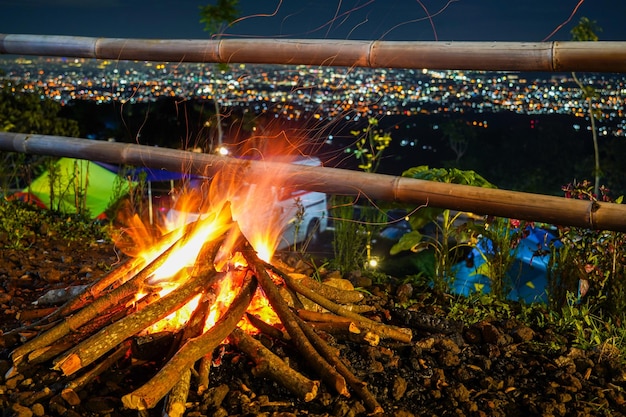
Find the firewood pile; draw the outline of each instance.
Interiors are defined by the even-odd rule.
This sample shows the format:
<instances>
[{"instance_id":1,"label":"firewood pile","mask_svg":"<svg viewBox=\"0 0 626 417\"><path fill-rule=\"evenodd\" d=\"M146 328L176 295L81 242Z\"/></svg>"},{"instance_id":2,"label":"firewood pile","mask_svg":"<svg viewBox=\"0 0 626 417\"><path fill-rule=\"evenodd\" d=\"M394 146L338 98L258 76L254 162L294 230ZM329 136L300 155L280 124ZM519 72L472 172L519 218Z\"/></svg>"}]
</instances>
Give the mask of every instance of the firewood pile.
<instances>
[{"instance_id":1,"label":"firewood pile","mask_svg":"<svg viewBox=\"0 0 626 417\"><path fill-rule=\"evenodd\" d=\"M8 381L36 366L48 365L62 376L63 385L35 394L39 399L60 394L69 405L81 402L80 390L119 361L134 357L145 337L156 338L164 332L170 334L166 358L143 385L121 398L125 408L142 411L152 409L163 402L163 415L183 416L190 390L202 393L208 389L214 351L226 342L235 347L254 363L253 375L276 382L306 403L317 397L321 384L338 395L359 398L370 413L383 413L383 409L366 384L356 377L337 349L327 342L329 336L376 347L382 338L401 344L411 343L411 330L390 325L366 317L368 307L362 304L363 294L352 289L339 289L295 272L281 261L269 263L260 259L245 238L240 237L231 257L226 261L219 261L218 257L224 241L223 237L204 242L194 264L176 273L177 286L165 295L161 294L164 284L150 280L154 273L180 252L208 220L204 219L186 226L178 238L161 245L162 251L150 261L132 258L80 291L59 307L47 311L47 316L3 335L3 344L15 344L10 356L12 365L5 377ZM298 356L285 361L261 341L270 339L288 345ZM261 299L278 319L267 323L252 307L254 299ZM185 321L177 326L170 326L174 314L192 303L193 307ZM225 279L236 290L227 302L217 298ZM306 364L295 369L289 362ZM216 311L217 319L211 320Z\"/></svg>"}]
</instances>

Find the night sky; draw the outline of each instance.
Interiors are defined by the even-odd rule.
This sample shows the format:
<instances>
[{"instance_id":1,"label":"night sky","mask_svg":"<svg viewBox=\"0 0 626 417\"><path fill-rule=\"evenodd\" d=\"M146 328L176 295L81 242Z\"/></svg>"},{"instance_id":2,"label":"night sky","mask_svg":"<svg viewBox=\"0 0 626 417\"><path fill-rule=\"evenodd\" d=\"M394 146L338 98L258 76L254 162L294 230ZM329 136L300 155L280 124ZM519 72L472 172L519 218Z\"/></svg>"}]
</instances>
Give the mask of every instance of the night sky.
<instances>
[{"instance_id":1,"label":"night sky","mask_svg":"<svg viewBox=\"0 0 626 417\"><path fill-rule=\"evenodd\" d=\"M600 40L626 40L626 1L620 0L282 0L240 0L240 7L242 19L226 31L225 37L273 37L296 38L468 41L517 41L570 40L570 29L584 16L596 21L603 30L598 33ZM209 36L199 21L199 9L201 5L210 4L215 0L24 0L0 0L0 33L90 36L95 37L204 39Z\"/></svg>"}]
</instances>

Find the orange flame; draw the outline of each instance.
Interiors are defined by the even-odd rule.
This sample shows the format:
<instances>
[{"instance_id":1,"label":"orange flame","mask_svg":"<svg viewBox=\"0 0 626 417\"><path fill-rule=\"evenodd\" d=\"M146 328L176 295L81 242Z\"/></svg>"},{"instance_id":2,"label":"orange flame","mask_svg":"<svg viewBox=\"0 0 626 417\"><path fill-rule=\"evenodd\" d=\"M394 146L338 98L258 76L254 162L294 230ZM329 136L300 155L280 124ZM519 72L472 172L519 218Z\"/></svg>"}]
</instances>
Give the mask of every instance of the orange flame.
<instances>
[{"instance_id":1,"label":"orange flame","mask_svg":"<svg viewBox=\"0 0 626 417\"><path fill-rule=\"evenodd\" d=\"M231 169L224 169L199 188L185 188L179 195L174 208L163 222L165 235L157 239L149 228L136 216L130 217L125 232L133 243L125 245L128 255L143 258L147 264L155 259L173 244L178 245L176 249L150 278L150 283L164 286L176 276L179 282L171 283L164 291L171 291L188 278L184 270L198 262L198 256L205 243L225 236L215 263L216 270L228 272L216 287L215 301L212 305L205 324L205 330L213 326L233 300L241 286L244 274L236 271L246 267L245 261L232 253L243 234L263 261L269 262L279 243L286 221L294 216L296 208L279 207L281 187L275 180L281 176L274 172L248 179ZM184 307L147 329L148 332L179 329L187 322L201 299L200 294ZM276 323L280 321L263 294L259 289L247 311L268 323ZM241 327L250 330L252 326L242 320ZM193 222L195 226L190 233L186 225Z\"/></svg>"}]
</instances>

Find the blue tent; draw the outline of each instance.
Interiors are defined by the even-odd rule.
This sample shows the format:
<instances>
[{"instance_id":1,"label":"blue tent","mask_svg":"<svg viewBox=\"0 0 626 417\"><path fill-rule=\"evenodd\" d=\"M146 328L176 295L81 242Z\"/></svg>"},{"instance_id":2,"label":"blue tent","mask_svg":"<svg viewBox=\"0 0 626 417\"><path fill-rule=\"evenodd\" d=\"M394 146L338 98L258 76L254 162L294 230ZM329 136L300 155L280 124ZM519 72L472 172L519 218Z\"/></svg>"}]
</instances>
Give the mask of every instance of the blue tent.
<instances>
[{"instance_id":1,"label":"blue tent","mask_svg":"<svg viewBox=\"0 0 626 417\"><path fill-rule=\"evenodd\" d=\"M555 237L550 231L540 228L528 228L529 233L527 237L521 239L517 247L512 252L515 256L515 260L507 274L509 282L505 283L510 291L506 297L511 300L517 300L529 303L534 302L547 302L547 278L550 248L551 243L559 245L555 242ZM489 277L483 274L485 261L482 254L488 254L491 249L491 240L482 237L476 248L471 251L466 260L459 263L453 267L452 274L455 278L451 285L452 292L466 296L475 292L489 293L491 287Z\"/></svg>"}]
</instances>

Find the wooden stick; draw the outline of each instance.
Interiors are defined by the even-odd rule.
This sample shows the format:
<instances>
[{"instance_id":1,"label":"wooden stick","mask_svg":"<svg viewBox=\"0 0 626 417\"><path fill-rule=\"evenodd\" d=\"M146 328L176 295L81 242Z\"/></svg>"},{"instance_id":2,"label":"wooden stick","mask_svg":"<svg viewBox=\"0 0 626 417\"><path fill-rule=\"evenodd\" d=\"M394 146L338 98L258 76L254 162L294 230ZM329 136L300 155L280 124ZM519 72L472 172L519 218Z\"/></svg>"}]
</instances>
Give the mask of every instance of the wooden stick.
<instances>
[{"instance_id":1,"label":"wooden stick","mask_svg":"<svg viewBox=\"0 0 626 417\"><path fill-rule=\"evenodd\" d=\"M268 349L264 345L242 330L237 328L231 334L229 338L237 348L247 355L255 362L256 366L253 370L253 374L268 377L279 383L289 390L301 399L306 402L313 400L317 395L319 387L319 381L312 381L290 367L283 360Z\"/></svg>"},{"instance_id":2,"label":"wooden stick","mask_svg":"<svg viewBox=\"0 0 626 417\"><path fill-rule=\"evenodd\" d=\"M87 372L86 372L79 377L68 383L63 390L61 394L71 392L75 393L92 381L103 372L107 370L119 360L123 358L130 348L131 342L129 341L125 341L110 355L108 356Z\"/></svg>"},{"instance_id":3,"label":"wooden stick","mask_svg":"<svg viewBox=\"0 0 626 417\"><path fill-rule=\"evenodd\" d=\"M186 403L190 387L191 369L189 368L183 371L178 381L172 388L166 398L162 415L164 417L182 417L186 409Z\"/></svg>"},{"instance_id":4,"label":"wooden stick","mask_svg":"<svg viewBox=\"0 0 626 417\"><path fill-rule=\"evenodd\" d=\"M212 353L210 354L205 354L198 362L198 371L197 380L198 378L197 387L197 393L200 395L204 393L209 387L209 382L210 372L212 361Z\"/></svg>"},{"instance_id":5,"label":"wooden stick","mask_svg":"<svg viewBox=\"0 0 626 417\"><path fill-rule=\"evenodd\" d=\"M364 297L363 293L353 290L347 290L333 287L313 279L303 274L296 274L282 271L287 274L293 279L310 289L318 293L324 297L339 304L351 304L361 302ZM279 268L273 264L272 264L275 268Z\"/></svg>"},{"instance_id":6,"label":"wooden stick","mask_svg":"<svg viewBox=\"0 0 626 417\"><path fill-rule=\"evenodd\" d=\"M286 274L278 272L287 285L297 292L308 298L326 309L334 313L351 319L357 322L359 326L372 331L385 338L390 338L405 343L410 343L412 338L412 334L410 329L398 328L382 324L374 321L350 311L342 306L332 302L294 280ZM272 268L269 264L267 268Z\"/></svg>"},{"instance_id":7,"label":"wooden stick","mask_svg":"<svg viewBox=\"0 0 626 417\"><path fill-rule=\"evenodd\" d=\"M308 321L323 323L351 323L355 322L352 319L334 314L330 313L320 312L303 309L297 309L296 312L301 319Z\"/></svg>"},{"instance_id":8,"label":"wooden stick","mask_svg":"<svg viewBox=\"0 0 626 417\"><path fill-rule=\"evenodd\" d=\"M62 337L84 325L123 299L127 297L135 295L149 277L166 261L168 257L182 246L187 241L188 233L173 243L156 258L126 282L112 291L95 299L73 315L64 318L62 322L35 338L18 347L10 354L15 368L18 367L25 355L34 350L50 345ZM217 241L211 243L217 246Z\"/></svg>"},{"instance_id":9,"label":"wooden stick","mask_svg":"<svg viewBox=\"0 0 626 417\"><path fill-rule=\"evenodd\" d=\"M345 322L314 322L309 324L314 328L330 334L337 335L360 334L361 331L354 322L350 321Z\"/></svg>"},{"instance_id":10,"label":"wooden stick","mask_svg":"<svg viewBox=\"0 0 626 417\"><path fill-rule=\"evenodd\" d=\"M299 324L295 315L289 308L280 294L278 289L266 270L265 263L260 260L254 251L248 249L241 251L250 267L254 270L260 285L273 309L278 316L285 327L295 346L306 359L308 359L308 363L321 377L329 386L333 387L341 395L349 396L345 380L343 376L330 366L311 344Z\"/></svg>"},{"instance_id":11,"label":"wooden stick","mask_svg":"<svg viewBox=\"0 0 626 417\"><path fill-rule=\"evenodd\" d=\"M481 214L601 230L626 231L626 205L622 204L589 201L506 190L437 182L382 174L352 171L342 169L288 164L269 160L257 161L141 145L22 133L0 132L0 150L88 159L98 161L159 168L175 171L185 166L190 174L211 175L227 170L250 179L279 175L284 186L300 189L342 195L364 195L371 199L401 203L410 206L425 205ZM587 44L595 44L599 42L583 42Z\"/></svg>"},{"instance_id":12,"label":"wooden stick","mask_svg":"<svg viewBox=\"0 0 626 417\"><path fill-rule=\"evenodd\" d=\"M299 318L295 316L295 319L318 352L343 376L349 385L365 403L367 408L374 414L379 414L383 412L382 408L378 403L376 399L367 388L367 384L357 378L347 367L336 353L336 351L332 348L310 327Z\"/></svg>"},{"instance_id":13,"label":"wooden stick","mask_svg":"<svg viewBox=\"0 0 626 417\"><path fill-rule=\"evenodd\" d=\"M187 341L167 363L158 371L156 375L141 387L133 392L122 397L123 404L128 408L138 410L144 410L152 408L167 394L176 382L179 375L186 369L190 369L194 362L215 349L234 329L248 307L257 287L257 281L247 274L239 293L222 317L208 330L200 336Z\"/></svg>"},{"instance_id":14,"label":"wooden stick","mask_svg":"<svg viewBox=\"0 0 626 417\"><path fill-rule=\"evenodd\" d=\"M272 338L280 340L285 340L285 336L281 330L269 324L252 314L246 312L246 317L250 323L260 331L265 334Z\"/></svg>"},{"instance_id":15,"label":"wooden stick","mask_svg":"<svg viewBox=\"0 0 626 417\"><path fill-rule=\"evenodd\" d=\"M172 62L231 63L331 66L382 68L442 69L531 71L626 72L626 43L618 41L584 42L563 41L543 42L467 42L397 41L329 39L288 39L272 38L240 39L236 38L212 39L145 39L23 34L0 34L0 54L55 56L121 60L140 60Z\"/></svg>"},{"instance_id":16,"label":"wooden stick","mask_svg":"<svg viewBox=\"0 0 626 417\"><path fill-rule=\"evenodd\" d=\"M203 292L205 287L219 275L213 270L198 277L191 277L179 287L164 297L141 310L122 319L104 328L53 362L53 369L60 370L66 375L70 375L95 361L112 348L131 336L162 319L183 306L194 297Z\"/></svg>"}]
</instances>

